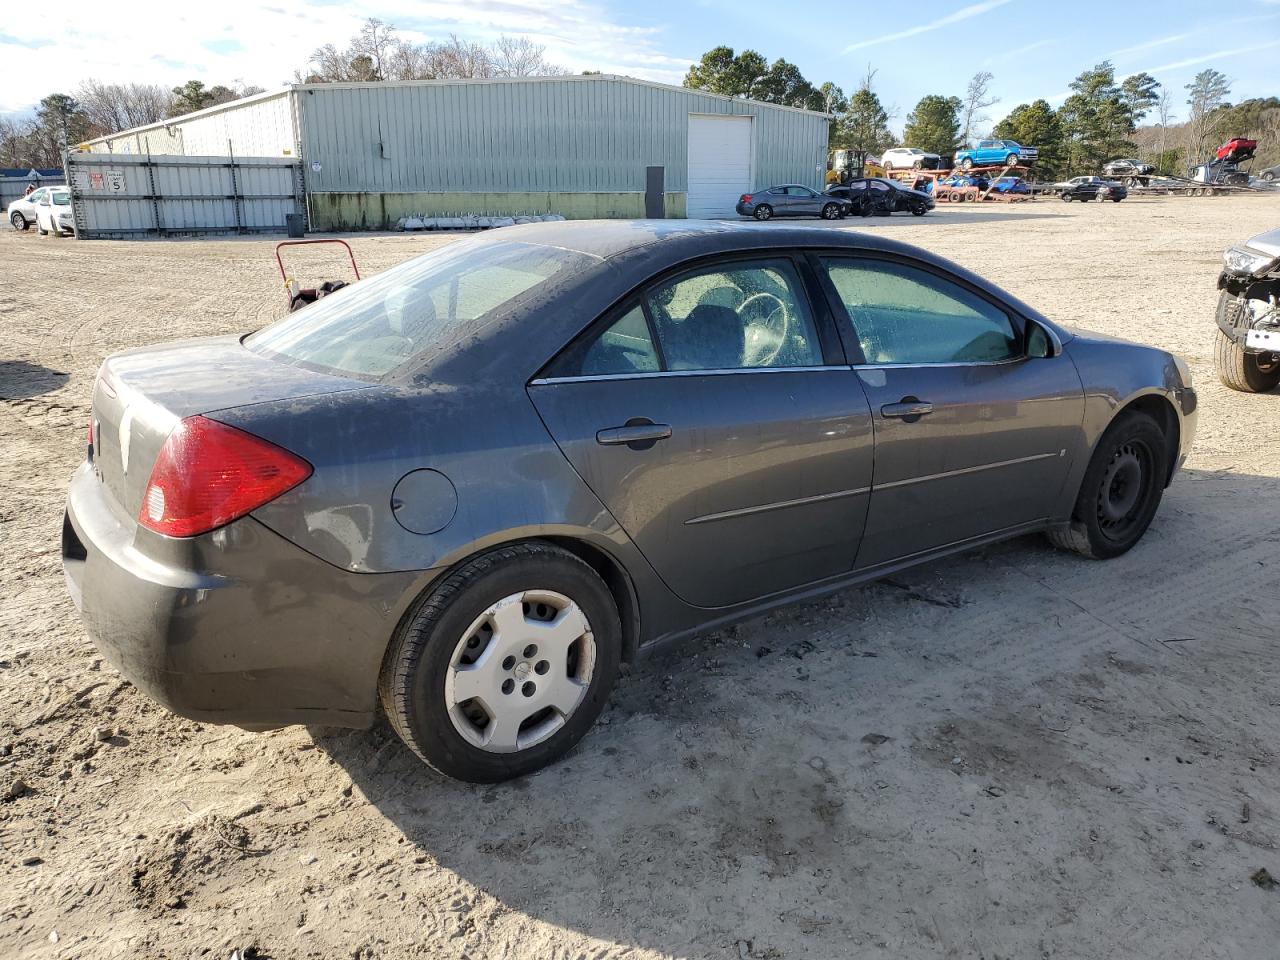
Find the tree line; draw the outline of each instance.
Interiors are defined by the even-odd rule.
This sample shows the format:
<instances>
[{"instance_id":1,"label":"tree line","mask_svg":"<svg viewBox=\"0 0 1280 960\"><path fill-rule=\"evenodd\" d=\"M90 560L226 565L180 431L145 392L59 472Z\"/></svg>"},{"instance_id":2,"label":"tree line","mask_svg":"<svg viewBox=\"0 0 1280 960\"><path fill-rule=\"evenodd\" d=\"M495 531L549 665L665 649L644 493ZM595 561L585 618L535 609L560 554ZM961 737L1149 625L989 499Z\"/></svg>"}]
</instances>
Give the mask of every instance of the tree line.
<instances>
[{"instance_id":1,"label":"tree line","mask_svg":"<svg viewBox=\"0 0 1280 960\"><path fill-rule=\"evenodd\" d=\"M895 145L911 146L946 157L988 135L1039 148L1038 175L1045 178L1098 172L1107 160L1140 154L1164 173L1182 175L1195 164L1211 159L1220 141L1232 136L1250 136L1260 140L1260 164L1274 163L1280 150L1280 101L1273 97L1230 105L1230 80L1214 69L1202 70L1185 88L1189 120L1172 125L1174 94L1145 71L1117 80L1113 65L1107 60L1079 74L1070 84L1071 93L1056 111L1044 98L1019 105L992 127L986 111L1000 101L989 93L993 74L982 70L972 77L962 95L939 93L925 95L907 115L901 141L890 130L891 113L874 90L875 71L869 68L851 96L829 81L816 86L783 58L770 63L757 52L720 46L708 51L684 78L685 87L831 113L829 148L849 151L855 168ZM1140 125L1155 111L1159 119L1156 125Z\"/></svg>"}]
</instances>

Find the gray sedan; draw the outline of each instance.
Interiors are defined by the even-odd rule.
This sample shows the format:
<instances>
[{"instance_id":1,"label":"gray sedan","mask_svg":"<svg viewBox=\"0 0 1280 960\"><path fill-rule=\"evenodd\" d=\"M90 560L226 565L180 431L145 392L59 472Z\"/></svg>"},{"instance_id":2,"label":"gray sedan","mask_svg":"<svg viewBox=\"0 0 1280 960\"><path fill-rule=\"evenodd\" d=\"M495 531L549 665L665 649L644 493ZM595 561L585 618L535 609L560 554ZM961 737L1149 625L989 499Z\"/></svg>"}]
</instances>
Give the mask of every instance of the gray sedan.
<instances>
[{"instance_id":1,"label":"gray sedan","mask_svg":"<svg viewBox=\"0 0 1280 960\"><path fill-rule=\"evenodd\" d=\"M791 184L771 187L742 195L735 207L737 214L763 221L778 217L811 216L832 220L842 217L848 212L849 204L802 185Z\"/></svg>"},{"instance_id":2,"label":"gray sedan","mask_svg":"<svg viewBox=\"0 0 1280 960\"><path fill-rule=\"evenodd\" d=\"M259 728L298 723L366 727L382 712L420 758L452 777L487 782L531 772L571 749L599 715L622 664L650 647L993 541L1042 530L1057 544L1096 559L1123 554L1140 540L1194 437L1196 400L1186 365L1166 351L1075 333L965 270L907 244L814 228L642 221L527 225L463 240L352 285L250 336L199 340L120 353L106 360L94 385L89 443L70 487L61 551L72 595L101 653L146 693L182 716Z\"/></svg>"}]
</instances>

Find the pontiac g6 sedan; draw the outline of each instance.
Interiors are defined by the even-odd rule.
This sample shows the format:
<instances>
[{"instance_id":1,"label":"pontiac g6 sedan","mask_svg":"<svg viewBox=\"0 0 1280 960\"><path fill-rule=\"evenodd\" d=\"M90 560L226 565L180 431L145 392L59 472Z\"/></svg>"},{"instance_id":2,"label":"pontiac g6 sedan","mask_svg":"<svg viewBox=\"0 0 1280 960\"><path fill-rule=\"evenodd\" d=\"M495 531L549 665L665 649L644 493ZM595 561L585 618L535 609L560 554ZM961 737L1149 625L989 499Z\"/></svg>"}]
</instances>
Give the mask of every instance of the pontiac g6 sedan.
<instances>
[{"instance_id":1,"label":"pontiac g6 sedan","mask_svg":"<svg viewBox=\"0 0 1280 960\"><path fill-rule=\"evenodd\" d=\"M250 336L205 339L118 354L105 361L94 387L87 457L71 482L62 546L68 582L90 633L106 657L148 695L185 717L262 729L293 723L369 726L381 711L420 758L450 776L487 782L532 772L572 748L599 715L622 663L648 647L992 541L1034 531L1091 558L1117 557L1140 540L1193 439L1197 404L1186 365L1165 351L1073 333L971 273L909 245L827 228L657 222L530 224L457 242L344 289Z\"/></svg>"}]
</instances>

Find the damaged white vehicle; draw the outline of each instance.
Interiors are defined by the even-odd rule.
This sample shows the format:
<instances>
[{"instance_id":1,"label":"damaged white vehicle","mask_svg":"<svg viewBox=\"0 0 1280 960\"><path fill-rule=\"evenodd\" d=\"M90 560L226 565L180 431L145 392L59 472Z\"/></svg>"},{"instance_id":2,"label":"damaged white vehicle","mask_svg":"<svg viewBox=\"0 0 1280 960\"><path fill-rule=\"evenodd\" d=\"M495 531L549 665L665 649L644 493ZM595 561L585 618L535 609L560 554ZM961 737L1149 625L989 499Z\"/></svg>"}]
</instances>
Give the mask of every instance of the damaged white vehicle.
<instances>
[{"instance_id":1,"label":"damaged white vehicle","mask_svg":"<svg viewBox=\"0 0 1280 960\"><path fill-rule=\"evenodd\" d=\"M1280 385L1280 228L1255 236L1243 245L1233 246L1224 253L1224 266L1218 280L1220 295L1216 316L1218 331L1215 343L1215 364L1220 378L1225 385L1238 391L1254 393L1269 391Z\"/></svg>"}]
</instances>

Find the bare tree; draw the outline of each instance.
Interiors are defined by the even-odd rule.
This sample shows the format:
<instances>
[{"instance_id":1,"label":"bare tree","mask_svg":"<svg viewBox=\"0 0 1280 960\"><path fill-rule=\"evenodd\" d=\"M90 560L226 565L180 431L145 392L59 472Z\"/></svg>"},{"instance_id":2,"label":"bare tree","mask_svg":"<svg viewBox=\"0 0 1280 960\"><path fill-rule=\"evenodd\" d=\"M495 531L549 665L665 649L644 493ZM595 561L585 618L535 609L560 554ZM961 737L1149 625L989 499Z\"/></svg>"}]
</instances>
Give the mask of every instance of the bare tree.
<instances>
[{"instance_id":1,"label":"bare tree","mask_svg":"<svg viewBox=\"0 0 1280 960\"><path fill-rule=\"evenodd\" d=\"M493 76L493 63L489 50L478 42L462 40L454 33L447 42L428 45L427 52L429 66L432 76L438 78L483 78Z\"/></svg>"},{"instance_id":2,"label":"bare tree","mask_svg":"<svg viewBox=\"0 0 1280 960\"><path fill-rule=\"evenodd\" d=\"M565 68L549 63L545 57L545 46L537 43L527 36L511 37L503 35L494 45L491 56L493 75L500 77L555 76L566 75L569 71Z\"/></svg>"},{"instance_id":3,"label":"bare tree","mask_svg":"<svg viewBox=\"0 0 1280 960\"><path fill-rule=\"evenodd\" d=\"M1216 133L1219 119L1218 109L1226 105L1231 89L1230 81L1224 74L1212 69L1207 69L1197 74L1193 81L1185 87L1189 93L1187 102L1190 107L1189 125L1190 153L1187 159L1193 164L1198 163L1207 153L1206 143L1210 145Z\"/></svg>"},{"instance_id":4,"label":"bare tree","mask_svg":"<svg viewBox=\"0 0 1280 960\"><path fill-rule=\"evenodd\" d=\"M1163 90L1157 105L1157 110L1159 130L1159 141L1158 156L1156 162L1158 168L1162 166L1167 148L1168 129L1172 118L1172 92L1167 88Z\"/></svg>"},{"instance_id":5,"label":"bare tree","mask_svg":"<svg viewBox=\"0 0 1280 960\"><path fill-rule=\"evenodd\" d=\"M990 96L988 87L994 75L988 71L979 71L970 79L963 104L962 143L967 146L972 146L971 140L977 133L978 128L990 118L983 111L999 102L999 98Z\"/></svg>"},{"instance_id":6,"label":"bare tree","mask_svg":"<svg viewBox=\"0 0 1280 960\"><path fill-rule=\"evenodd\" d=\"M394 27L375 18L368 18L347 50L347 58L352 61L361 56L368 58L371 76L367 79L376 80L392 79L387 74L387 63L399 42L394 35Z\"/></svg>"},{"instance_id":7,"label":"bare tree","mask_svg":"<svg viewBox=\"0 0 1280 960\"><path fill-rule=\"evenodd\" d=\"M94 133L98 135L115 132L156 122L167 116L174 98L172 92L161 85L137 83L104 83L91 78L84 81L76 91L75 96Z\"/></svg>"}]
</instances>

